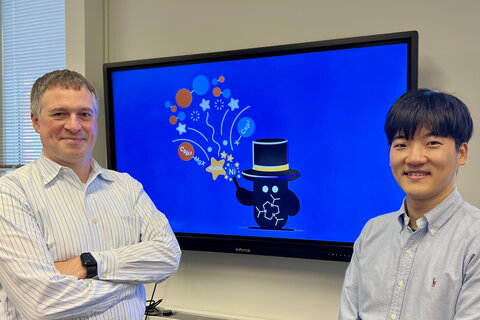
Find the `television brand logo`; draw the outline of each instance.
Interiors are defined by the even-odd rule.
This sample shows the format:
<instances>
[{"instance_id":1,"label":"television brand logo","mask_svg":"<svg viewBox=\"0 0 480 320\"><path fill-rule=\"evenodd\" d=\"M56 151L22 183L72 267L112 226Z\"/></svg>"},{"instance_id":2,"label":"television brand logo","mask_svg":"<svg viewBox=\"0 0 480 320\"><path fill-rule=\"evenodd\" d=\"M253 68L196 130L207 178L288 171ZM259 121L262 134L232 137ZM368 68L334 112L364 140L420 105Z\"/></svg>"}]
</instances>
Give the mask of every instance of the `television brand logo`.
<instances>
[{"instance_id":1,"label":"television brand logo","mask_svg":"<svg viewBox=\"0 0 480 320\"><path fill-rule=\"evenodd\" d=\"M251 249L241 248L235 248L235 251L241 253L251 253Z\"/></svg>"}]
</instances>

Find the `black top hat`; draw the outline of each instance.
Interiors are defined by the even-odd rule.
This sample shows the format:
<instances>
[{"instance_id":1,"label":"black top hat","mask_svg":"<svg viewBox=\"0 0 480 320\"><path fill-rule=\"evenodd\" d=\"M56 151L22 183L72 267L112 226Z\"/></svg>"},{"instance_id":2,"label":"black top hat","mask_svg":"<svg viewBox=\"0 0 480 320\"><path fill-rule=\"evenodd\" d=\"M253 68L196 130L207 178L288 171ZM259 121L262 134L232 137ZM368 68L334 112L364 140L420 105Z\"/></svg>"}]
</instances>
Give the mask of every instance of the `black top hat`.
<instances>
[{"instance_id":1,"label":"black top hat","mask_svg":"<svg viewBox=\"0 0 480 320\"><path fill-rule=\"evenodd\" d=\"M287 147L288 140L284 139L259 139L253 141L253 168L243 171L242 174L247 180L254 180L259 178L266 179L285 179L289 181L299 178L300 174L299 170L289 169Z\"/></svg>"}]
</instances>

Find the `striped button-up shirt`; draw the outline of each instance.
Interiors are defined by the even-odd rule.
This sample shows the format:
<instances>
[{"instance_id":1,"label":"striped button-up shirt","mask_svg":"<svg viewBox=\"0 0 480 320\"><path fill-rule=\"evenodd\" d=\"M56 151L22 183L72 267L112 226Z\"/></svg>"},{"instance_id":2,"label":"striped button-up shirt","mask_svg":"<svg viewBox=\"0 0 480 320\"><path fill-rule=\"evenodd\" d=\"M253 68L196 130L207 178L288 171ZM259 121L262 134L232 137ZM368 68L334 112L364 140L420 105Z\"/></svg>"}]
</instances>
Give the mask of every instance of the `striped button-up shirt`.
<instances>
[{"instance_id":1,"label":"striped button-up shirt","mask_svg":"<svg viewBox=\"0 0 480 320\"><path fill-rule=\"evenodd\" d=\"M91 174L86 184L82 183L70 168L63 167L43 156L36 161L23 167L0 179L0 319L141 319L145 309L145 296L144 283L159 282L166 279L177 270L181 254L178 244L165 216L158 211L139 183L127 174L101 168L93 161ZM88 279L80 280L72 276L61 275L54 267L54 262L63 261L79 255L84 252L91 252L98 264L98 279Z\"/></svg>"},{"instance_id":2,"label":"striped button-up shirt","mask_svg":"<svg viewBox=\"0 0 480 320\"><path fill-rule=\"evenodd\" d=\"M347 270L341 301L340 320L469 320L480 319L480 210L462 201L460 194L456 190L441 203L417 221L418 229L414 232L408 225L409 219L404 206L397 212L374 218L368 222L354 246L354 254Z\"/></svg>"}]
</instances>

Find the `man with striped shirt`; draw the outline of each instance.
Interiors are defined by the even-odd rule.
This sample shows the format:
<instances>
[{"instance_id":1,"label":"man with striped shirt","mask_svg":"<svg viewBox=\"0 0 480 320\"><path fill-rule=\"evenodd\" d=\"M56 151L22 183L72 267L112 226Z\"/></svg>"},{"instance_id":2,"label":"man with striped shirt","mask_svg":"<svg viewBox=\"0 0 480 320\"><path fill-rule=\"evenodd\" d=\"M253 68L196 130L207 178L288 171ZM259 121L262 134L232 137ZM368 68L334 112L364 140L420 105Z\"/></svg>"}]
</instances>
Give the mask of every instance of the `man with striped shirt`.
<instances>
[{"instance_id":1,"label":"man with striped shirt","mask_svg":"<svg viewBox=\"0 0 480 320\"><path fill-rule=\"evenodd\" d=\"M42 154L39 159L0 179L0 319L141 319L145 309L145 290L143 284L164 281L177 270L181 254L178 244L166 218L155 206L143 189L141 184L127 174L101 168L92 157L92 150L96 142L97 96L93 85L81 75L69 70L58 70L44 75L34 83L31 94L31 121L42 142Z\"/></svg>"}]
</instances>

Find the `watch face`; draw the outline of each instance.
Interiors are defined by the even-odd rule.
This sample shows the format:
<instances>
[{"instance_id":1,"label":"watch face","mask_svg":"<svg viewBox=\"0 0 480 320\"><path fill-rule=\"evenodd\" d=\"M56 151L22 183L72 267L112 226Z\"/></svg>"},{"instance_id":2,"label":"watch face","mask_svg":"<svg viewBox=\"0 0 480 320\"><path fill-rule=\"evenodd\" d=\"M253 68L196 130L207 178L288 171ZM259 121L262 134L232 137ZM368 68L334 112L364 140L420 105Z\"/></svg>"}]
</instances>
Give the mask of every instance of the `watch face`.
<instances>
[{"instance_id":1,"label":"watch face","mask_svg":"<svg viewBox=\"0 0 480 320\"><path fill-rule=\"evenodd\" d=\"M86 266L90 266L97 265L97 263L93 256L89 253L82 253L80 257L83 265Z\"/></svg>"},{"instance_id":2,"label":"watch face","mask_svg":"<svg viewBox=\"0 0 480 320\"><path fill-rule=\"evenodd\" d=\"M88 253L83 253L80 255L80 259L82 263L86 268L87 269L87 273L86 278L93 278L97 276L97 263L95 259L91 254L87 252Z\"/></svg>"}]
</instances>

